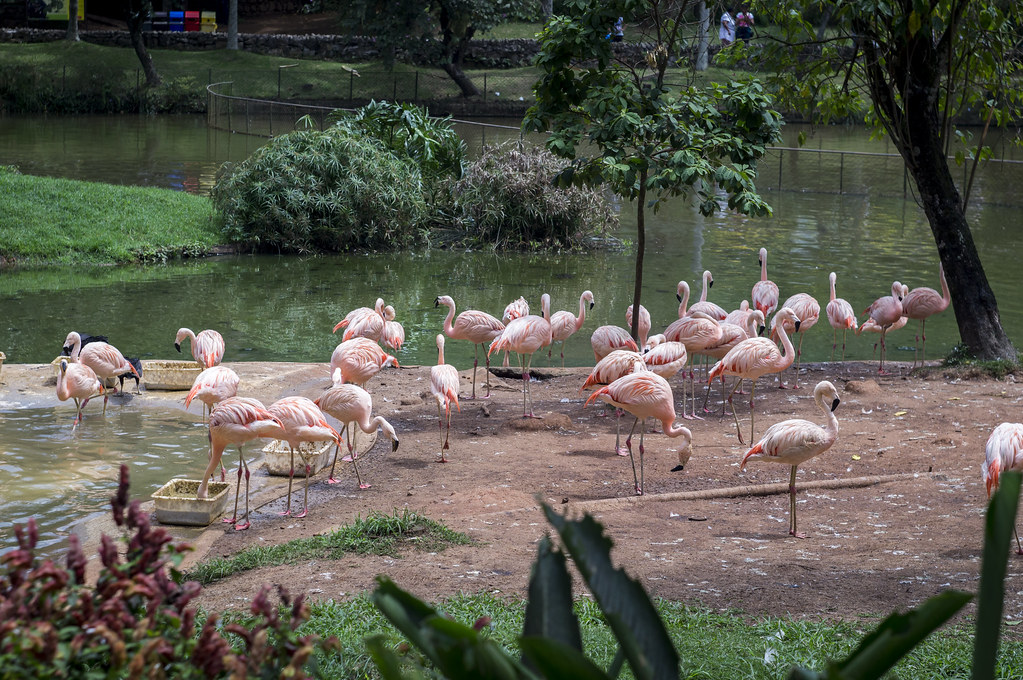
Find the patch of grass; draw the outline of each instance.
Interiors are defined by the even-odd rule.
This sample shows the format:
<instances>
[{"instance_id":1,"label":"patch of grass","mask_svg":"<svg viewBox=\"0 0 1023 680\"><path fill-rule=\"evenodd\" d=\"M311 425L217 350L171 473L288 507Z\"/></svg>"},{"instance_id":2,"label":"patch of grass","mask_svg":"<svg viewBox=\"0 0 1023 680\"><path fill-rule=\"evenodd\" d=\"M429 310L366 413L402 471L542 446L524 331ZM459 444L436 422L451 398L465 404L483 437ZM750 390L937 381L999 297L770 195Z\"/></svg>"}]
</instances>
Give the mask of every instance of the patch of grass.
<instances>
[{"instance_id":1,"label":"patch of grass","mask_svg":"<svg viewBox=\"0 0 1023 680\"><path fill-rule=\"evenodd\" d=\"M1000 380L1011 374L1016 374L1020 372L1020 365L1018 360L1014 361L1002 359L998 360L980 360L973 356L965 345L957 344L949 353L942 362L940 369L931 369L932 371L937 370L945 377L966 379L991 378Z\"/></svg>"},{"instance_id":2,"label":"patch of grass","mask_svg":"<svg viewBox=\"0 0 1023 680\"><path fill-rule=\"evenodd\" d=\"M451 545L468 545L473 541L466 535L452 530L418 513L406 509L390 514L374 513L330 533L271 546L253 546L226 558L217 558L203 562L185 574L186 578L205 585L238 573L258 568L291 564L309 559L336 560L350 554L398 556L399 550L406 546L424 552L438 552Z\"/></svg>"},{"instance_id":3,"label":"patch of grass","mask_svg":"<svg viewBox=\"0 0 1023 680\"><path fill-rule=\"evenodd\" d=\"M5 234L0 244L0 259L25 265L83 263L96 264L150 262L205 254L222 240L210 199L167 189L116 186L96 183L22 175L10 167L0 167L0 233Z\"/></svg>"},{"instance_id":4,"label":"patch of grass","mask_svg":"<svg viewBox=\"0 0 1023 680\"><path fill-rule=\"evenodd\" d=\"M738 612L720 612L663 600L654 602L682 659L681 677L691 679L782 680L796 663L805 668L824 668L828 659L845 658L876 623L874 619L862 623L768 617L748 617ZM300 631L339 638L342 652L319 658L320 678L376 677L376 672L361 641L368 635L384 632L395 645L403 640L375 608L364 593L348 601L310 602L311 618ZM933 680L970 676L973 624L966 622L931 635L893 669L889 676L894 679ZM484 633L514 654L518 652L516 638L521 634L526 602L517 598L505 599L491 593L461 594L442 601L436 606L454 619L470 624L484 616L490 619ZM580 598L574 608L581 625L584 650L595 663L607 669L616 653L616 642L597 604L588 598ZM996 677L1015 677L1023 666L1023 642L1003 634Z\"/></svg>"}]
</instances>

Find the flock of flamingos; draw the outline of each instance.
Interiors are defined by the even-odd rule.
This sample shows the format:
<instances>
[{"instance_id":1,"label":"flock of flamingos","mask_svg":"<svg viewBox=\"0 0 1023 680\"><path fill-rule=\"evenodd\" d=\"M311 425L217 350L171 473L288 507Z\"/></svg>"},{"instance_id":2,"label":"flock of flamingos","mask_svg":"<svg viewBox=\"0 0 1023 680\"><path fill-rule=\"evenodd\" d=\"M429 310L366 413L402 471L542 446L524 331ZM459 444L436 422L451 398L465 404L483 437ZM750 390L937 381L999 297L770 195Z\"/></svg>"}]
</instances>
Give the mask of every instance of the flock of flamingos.
<instances>
[{"instance_id":1,"label":"flock of flamingos","mask_svg":"<svg viewBox=\"0 0 1023 680\"><path fill-rule=\"evenodd\" d=\"M828 450L837 440L839 394L831 381L821 381L814 389L815 403L828 419L823 427L799 418L773 424L754 444L754 404L757 379L765 375L782 373L797 361L792 387L798 388L799 359L803 333L817 323L822 307L811 295L797 292L779 305L779 288L767 276L767 250L759 249L760 279L752 286L751 301L730 312L706 299L714 278L704 271L701 299L689 306L689 283L678 282L679 318L653 337L649 312L640 306L637 343L624 328L603 325L592 332L591 341L596 364L580 389L592 391L585 405L599 399L636 417L623 449L618 438L615 452L631 459L636 493L642 494L645 422L648 417L660 422L667 437L681 438L678 471L692 455L692 431L676 424L675 400L668 380L682 372L682 418L697 419L694 359L700 355L717 361L707 372L708 391L715 379L736 378L724 401L731 404L740 443L746 444L733 401L744 380L750 380L750 447L741 461L762 460L790 465L790 535L802 538L796 527L795 482L797 465ZM333 328L345 331L329 362L333 385L316 400L287 396L266 407L256 399L237 396L239 376L221 363L225 342L218 331L179 329L174 343L177 349L188 339L194 359L204 367L185 399L186 408L197 398L209 412L210 458L196 497L205 499L209 481L216 470L228 445L237 445L240 458L233 516L228 520L237 531L248 528L249 471L241 444L259 437L287 441L292 461L286 515L290 515L295 452L304 460L306 475L303 508L294 517L307 515L310 466L302 443L332 441L336 446L328 482L335 483L334 468L343 441L349 453L341 460L352 463L361 489L368 488L357 466L358 451L352 444L356 426L368 434L383 428L396 451L399 437L383 416L372 416L372 399L364 385L382 368L399 364L379 343L400 350L405 334L393 308L378 299L374 308L356 308ZM471 399L475 399L479 348L485 349L488 398L490 355L501 352L518 354L522 375L523 417L533 417L529 373L533 354L567 339L582 328L588 306L593 307L593 293L585 290L580 298L578 315L563 310L550 314L550 296L542 295L540 315L531 314L523 297L507 306L502 320L480 310L467 310L456 315L455 300L443 294L434 303L448 308L442 333L437 335L438 363L431 368L430 389L438 408L440 462L446 462L452 407L458 409L459 372L444 360L445 337L475 344ZM851 304L836 295L836 274L830 273L830 299L824 310L834 332L833 356L842 330L843 360L847 330L880 332L880 373L884 373L886 333L918 319L925 352L925 319L948 308L950 297L943 270L939 270L941 293L926 287L910 289L896 280L889 295L879 297L865 310L866 320L859 326ZM81 422L83 408L91 398L102 393L106 410L106 379L140 375L113 345L72 332L66 338L57 386L59 400L73 399L78 409L73 428ZM989 437L983 473L989 495L996 488L1001 470L1023 468L1023 424L1002 423ZM637 425L641 425L638 474L631 441ZM244 514L238 516L241 478L246 481ZM327 413L344 425L339 433L325 420ZM627 325L632 327L632 305L626 312ZM791 342L794 333L801 335L796 349ZM692 392L692 410L687 409L689 388Z\"/></svg>"}]
</instances>

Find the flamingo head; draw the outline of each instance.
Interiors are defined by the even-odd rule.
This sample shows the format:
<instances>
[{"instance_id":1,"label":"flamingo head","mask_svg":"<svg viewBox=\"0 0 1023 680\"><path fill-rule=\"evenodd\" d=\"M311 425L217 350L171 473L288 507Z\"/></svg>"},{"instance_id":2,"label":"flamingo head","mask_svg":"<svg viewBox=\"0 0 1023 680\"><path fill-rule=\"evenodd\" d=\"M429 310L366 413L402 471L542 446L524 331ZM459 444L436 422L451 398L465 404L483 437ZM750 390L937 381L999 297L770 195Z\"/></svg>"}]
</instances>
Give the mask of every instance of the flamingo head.
<instances>
[{"instance_id":1,"label":"flamingo head","mask_svg":"<svg viewBox=\"0 0 1023 680\"><path fill-rule=\"evenodd\" d=\"M62 353L69 355L73 352L74 347L77 343L80 347L81 342L81 335L77 332L73 331L68 334L62 347Z\"/></svg>"},{"instance_id":2,"label":"flamingo head","mask_svg":"<svg viewBox=\"0 0 1023 680\"><path fill-rule=\"evenodd\" d=\"M684 470L684 466L688 463L693 453L692 434L688 428L682 427L679 435L682 439L682 445L678 453L679 459L679 464L675 467L671 471L680 471Z\"/></svg>"},{"instance_id":3,"label":"flamingo head","mask_svg":"<svg viewBox=\"0 0 1023 680\"><path fill-rule=\"evenodd\" d=\"M589 302L589 309L592 309L594 305L594 300L593 293L588 290L583 292L582 296L585 301Z\"/></svg>"}]
</instances>

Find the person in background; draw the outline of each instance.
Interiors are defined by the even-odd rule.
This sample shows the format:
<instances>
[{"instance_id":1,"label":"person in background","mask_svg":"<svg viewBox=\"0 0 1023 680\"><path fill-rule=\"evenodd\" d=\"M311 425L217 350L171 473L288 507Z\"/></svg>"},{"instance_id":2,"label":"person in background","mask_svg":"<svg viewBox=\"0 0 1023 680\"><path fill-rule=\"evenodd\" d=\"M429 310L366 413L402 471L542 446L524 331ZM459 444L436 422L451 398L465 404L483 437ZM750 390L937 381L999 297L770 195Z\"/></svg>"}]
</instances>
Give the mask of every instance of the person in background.
<instances>
[{"instance_id":1,"label":"person in background","mask_svg":"<svg viewBox=\"0 0 1023 680\"><path fill-rule=\"evenodd\" d=\"M624 38L624 21L623 17L619 17L612 30L611 36L612 42L622 42Z\"/></svg>"},{"instance_id":2,"label":"person in background","mask_svg":"<svg viewBox=\"0 0 1023 680\"><path fill-rule=\"evenodd\" d=\"M719 38L722 46L726 46L732 44L736 37L736 22L727 7L721 17L719 32Z\"/></svg>"},{"instance_id":3,"label":"person in background","mask_svg":"<svg viewBox=\"0 0 1023 680\"><path fill-rule=\"evenodd\" d=\"M736 15L735 20L737 25L736 32L736 37L742 40L748 44L753 35L754 19L753 13L748 8L748 6L743 6L740 12Z\"/></svg>"}]
</instances>

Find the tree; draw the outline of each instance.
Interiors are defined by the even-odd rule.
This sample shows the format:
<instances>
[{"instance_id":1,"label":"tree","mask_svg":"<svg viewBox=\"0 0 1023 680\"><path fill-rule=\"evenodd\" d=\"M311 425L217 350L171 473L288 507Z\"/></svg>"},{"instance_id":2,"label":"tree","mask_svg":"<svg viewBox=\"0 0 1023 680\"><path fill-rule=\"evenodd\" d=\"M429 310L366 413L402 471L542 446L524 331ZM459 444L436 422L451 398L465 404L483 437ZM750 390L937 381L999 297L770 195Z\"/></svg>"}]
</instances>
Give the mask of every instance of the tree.
<instances>
[{"instance_id":1,"label":"tree","mask_svg":"<svg viewBox=\"0 0 1023 680\"><path fill-rule=\"evenodd\" d=\"M239 50L238 37L238 0L229 0L228 19L228 31L226 49L231 50Z\"/></svg>"},{"instance_id":2,"label":"tree","mask_svg":"<svg viewBox=\"0 0 1023 680\"><path fill-rule=\"evenodd\" d=\"M984 143L990 124L1001 125L1021 119L1020 63L1015 34L1023 15L1017 2L983 3L966 0L893 1L859 0L839 4L800 0L766 3L758 10L780 21L781 38L765 43L761 55L771 89L785 106L811 115L822 123L840 117L859 116L891 138L916 186L918 201L928 220L945 271L961 339L971 353L979 359L1016 359L1016 351L1000 324L997 304L983 269L966 216L970 186L956 187L947 158L965 137L955 124L962 122L983 122L985 128L977 145L955 151L956 162L976 165L991 153Z\"/></svg>"},{"instance_id":3,"label":"tree","mask_svg":"<svg viewBox=\"0 0 1023 680\"><path fill-rule=\"evenodd\" d=\"M637 239L634 309L639 309L645 248L645 212L649 204L656 212L662 201L679 196L698 201L701 213L708 215L726 207L748 215L769 215L772 211L755 190L756 165L769 144L777 140L781 121L760 85L752 79L697 85L687 65L678 61L683 49L684 19L693 2L669 0L567 0L566 15L554 16L545 26L536 63L542 74L535 86L536 104L527 111L523 129L550 133L546 148L570 162L559 176L559 183L605 184L636 205ZM650 44L650 51L638 63L613 50L605 35L619 15L632 25L649 27L640 39ZM631 334L637 339L639 314L635 314Z\"/></svg>"},{"instance_id":4,"label":"tree","mask_svg":"<svg viewBox=\"0 0 1023 680\"><path fill-rule=\"evenodd\" d=\"M66 36L66 40L76 42L80 40L79 34L78 15L78 6L79 0L69 0L69 7L68 24Z\"/></svg>"},{"instance_id":5,"label":"tree","mask_svg":"<svg viewBox=\"0 0 1023 680\"><path fill-rule=\"evenodd\" d=\"M129 29L130 41L145 73L147 86L152 87L159 85L162 81L153 63L152 58L146 47L143 34L143 27L145 23L152 15L152 0L130 0L127 4L127 24Z\"/></svg>"},{"instance_id":6,"label":"tree","mask_svg":"<svg viewBox=\"0 0 1023 680\"><path fill-rule=\"evenodd\" d=\"M477 33L484 32L503 22L514 9L524 6L526 0L427 0L422 2L415 0L328 0L328 6L340 12L343 29L349 34L374 36L385 60L393 63L398 49L416 51L417 56L444 70L458 86L463 96L479 96L481 92L463 70L464 57L470 41Z\"/></svg>"}]
</instances>

